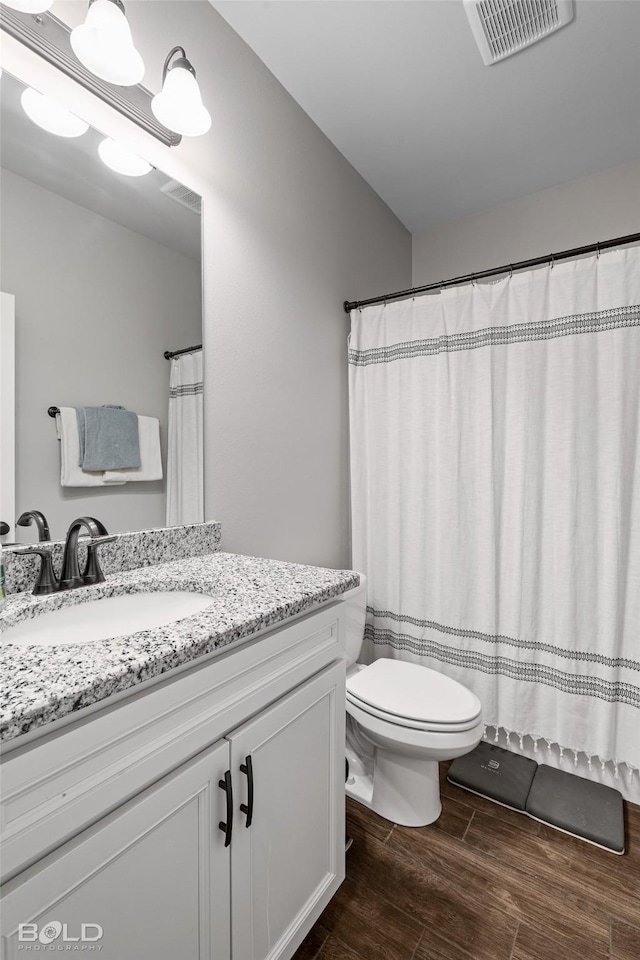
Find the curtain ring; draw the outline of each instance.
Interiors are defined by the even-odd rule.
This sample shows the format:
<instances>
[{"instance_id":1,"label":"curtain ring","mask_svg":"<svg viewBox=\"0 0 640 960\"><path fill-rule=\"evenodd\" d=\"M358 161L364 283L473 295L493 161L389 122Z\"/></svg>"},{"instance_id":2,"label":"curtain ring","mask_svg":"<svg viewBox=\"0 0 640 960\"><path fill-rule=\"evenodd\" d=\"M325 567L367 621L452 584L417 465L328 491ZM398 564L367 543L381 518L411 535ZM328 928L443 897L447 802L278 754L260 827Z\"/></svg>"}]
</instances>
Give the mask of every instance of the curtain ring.
<instances>
[{"instance_id":1,"label":"curtain ring","mask_svg":"<svg viewBox=\"0 0 640 960\"><path fill-rule=\"evenodd\" d=\"M555 256L556 255L552 254L550 256L550 269L553 270L554 264Z\"/></svg>"},{"instance_id":2,"label":"curtain ring","mask_svg":"<svg viewBox=\"0 0 640 960\"><path fill-rule=\"evenodd\" d=\"M475 272L473 273L472 274L472 285L475 286L476 284L476 276Z\"/></svg>"},{"instance_id":3,"label":"curtain ring","mask_svg":"<svg viewBox=\"0 0 640 960\"><path fill-rule=\"evenodd\" d=\"M511 263L509 266L509 279L512 279L513 275L513 266Z\"/></svg>"},{"instance_id":4,"label":"curtain ring","mask_svg":"<svg viewBox=\"0 0 640 960\"><path fill-rule=\"evenodd\" d=\"M600 257L600 243L601 242L597 241L596 246L597 259L601 258Z\"/></svg>"}]
</instances>

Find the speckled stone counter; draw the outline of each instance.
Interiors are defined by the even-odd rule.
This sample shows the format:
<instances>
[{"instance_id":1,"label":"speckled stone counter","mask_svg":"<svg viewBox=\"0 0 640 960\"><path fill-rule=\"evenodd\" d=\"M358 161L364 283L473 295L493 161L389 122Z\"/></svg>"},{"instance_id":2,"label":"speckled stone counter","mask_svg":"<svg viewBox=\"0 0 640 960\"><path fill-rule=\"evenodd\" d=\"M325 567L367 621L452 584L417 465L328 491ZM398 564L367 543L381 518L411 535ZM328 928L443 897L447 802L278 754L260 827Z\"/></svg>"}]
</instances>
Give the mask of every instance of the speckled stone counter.
<instances>
[{"instance_id":1,"label":"speckled stone counter","mask_svg":"<svg viewBox=\"0 0 640 960\"><path fill-rule=\"evenodd\" d=\"M100 549L100 564L105 575L183 558L207 555L219 549L221 538L221 524L216 521L154 529L117 533L115 542L104 544ZM37 576L39 561L36 556L14 553L11 547L3 547L3 563L5 567L7 593L11 594L32 589ZM65 541L51 541L44 545L51 551L56 572L61 568ZM86 550L81 538L79 554L80 568L84 565Z\"/></svg>"},{"instance_id":2,"label":"speckled stone counter","mask_svg":"<svg viewBox=\"0 0 640 960\"><path fill-rule=\"evenodd\" d=\"M111 576L102 584L40 598L24 592L9 597L0 617L0 668L3 680L0 708L0 740L9 740L166 672L278 624L348 590L360 581L357 573L214 552L207 556L156 564ZM169 625L103 641L46 647L20 646L3 640L2 633L14 624L66 605L128 593L175 590L200 592L212 596L211 607Z\"/></svg>"}]
</instances>

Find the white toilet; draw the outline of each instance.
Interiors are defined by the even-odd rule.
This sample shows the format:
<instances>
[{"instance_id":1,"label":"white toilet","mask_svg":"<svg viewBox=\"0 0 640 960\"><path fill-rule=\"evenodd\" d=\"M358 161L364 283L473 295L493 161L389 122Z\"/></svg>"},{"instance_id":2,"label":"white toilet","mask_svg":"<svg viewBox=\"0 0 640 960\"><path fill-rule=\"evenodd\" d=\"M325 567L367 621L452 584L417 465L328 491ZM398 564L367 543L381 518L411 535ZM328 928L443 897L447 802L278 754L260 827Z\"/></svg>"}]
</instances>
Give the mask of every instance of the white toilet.
<instances>
[{"instance_id":1,"label":"white toilet","mask_svg":"<svg viewBox=\"0 0 640 960\"><path fill-rule=\"evenodd\" d=\"M483 725L480 700L463 685L435 671L421 665L398 660L380 659L368 666L356 663L362 647L366 612L366 577L361 574L360 586L342 595L347 607L346 651L347 667L346 694L347 726L347 759L350 765L345 793L388 820L407 826L423 826L436 821L441 812L438 761L453 759L474 749L483 737Z\"/></svg>"}]
</instances>

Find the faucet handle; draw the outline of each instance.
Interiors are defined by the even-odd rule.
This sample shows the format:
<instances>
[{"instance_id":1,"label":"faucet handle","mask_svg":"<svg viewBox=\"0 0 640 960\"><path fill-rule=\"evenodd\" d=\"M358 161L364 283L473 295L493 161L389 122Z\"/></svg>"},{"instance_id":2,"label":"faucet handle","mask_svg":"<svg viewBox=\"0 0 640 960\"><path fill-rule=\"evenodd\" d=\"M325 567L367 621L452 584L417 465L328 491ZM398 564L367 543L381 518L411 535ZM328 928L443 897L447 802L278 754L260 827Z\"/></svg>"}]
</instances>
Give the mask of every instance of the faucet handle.
<instances>
[{"instance_id":1,"label":"faucet handle","mask_svg":"<svg viewBox=\"0 0 640 960\"><path fill-rule=\"evenodd\" d=\"M32 591L33 595L44 595L54 593L59 589L59 585L53 569L52 556L49 550L33 546L13 547L11 551L15 554L25 555L32 554L40 556L41 560L39 574L35 585Z\"/></svg>"},{"instance_id":2,"label":"faucet handle","mask_svg":"<svg viewBox=\"0 0 640 960\"><path fill-rule=\"evenodd\" d=\"M115 541L118 538L114 535L100 535L92 538L87 548L87 556L85 568L83 574L83 581L84 585L91 585L103 582L105 578L102 570L100 566L97 554L97 548L103 544Z\"/></svg>"}]
</instances>

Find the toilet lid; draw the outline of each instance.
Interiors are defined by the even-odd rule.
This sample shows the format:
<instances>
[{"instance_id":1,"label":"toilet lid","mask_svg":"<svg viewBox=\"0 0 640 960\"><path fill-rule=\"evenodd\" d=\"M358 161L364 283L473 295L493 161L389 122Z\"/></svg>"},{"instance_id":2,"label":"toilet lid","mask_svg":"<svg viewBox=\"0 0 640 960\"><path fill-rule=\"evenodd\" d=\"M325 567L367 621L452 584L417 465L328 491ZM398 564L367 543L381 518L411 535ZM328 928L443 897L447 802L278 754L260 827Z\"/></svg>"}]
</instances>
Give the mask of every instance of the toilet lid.
<instances>
[{"instance_id":1,"label":"toilet lid","mask_svg":"<svg viewBox=\"0 0 640 960\"><path fill-rule=\"evenodd\" d=\"M368 704L377 710L403 719L442 724L457 724L473 720L481 714L481 703L475 695L460 683L422 665L391 659L379 659L347 680L347 691L350 699L361 703L364 710Z\"/></svg>"}]
</instances>

